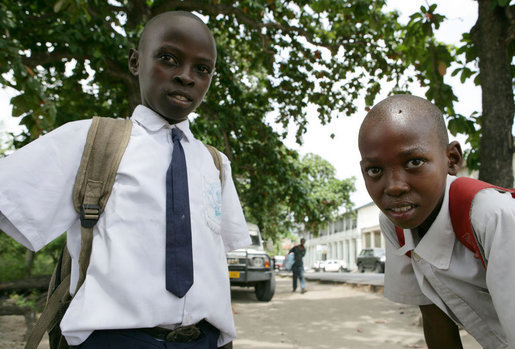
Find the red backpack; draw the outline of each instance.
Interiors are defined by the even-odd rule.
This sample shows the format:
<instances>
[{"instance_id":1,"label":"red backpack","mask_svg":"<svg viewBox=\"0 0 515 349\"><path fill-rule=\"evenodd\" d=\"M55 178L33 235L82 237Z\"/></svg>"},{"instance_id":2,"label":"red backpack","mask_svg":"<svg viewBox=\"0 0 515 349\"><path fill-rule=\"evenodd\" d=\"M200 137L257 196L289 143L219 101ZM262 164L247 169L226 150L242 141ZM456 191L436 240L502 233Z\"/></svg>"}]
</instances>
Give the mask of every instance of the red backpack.
<instances>
[{"instance_id":1,"label":"red backpack","mask_svg":"<svg viewBox=\"0 0 515 349\"><path fill-rule=\"evenodd\" d=\"M480 259L486 270L486 263L483 256L482 249L479 245L474 234L470 219L471 208L473 199L478 192L487 188L494 188L504 192L509 192L515 199L515 189L508 189L496 186L476 179L465 177L459 177L451 184L449 194L449 211L454 232L461 243L474 253L475 257ZM405 243L403 229L395 227L398 240L402 247ZM406 255L411 258L411 251L407 251Z\"/></svg>"}]
</instances>

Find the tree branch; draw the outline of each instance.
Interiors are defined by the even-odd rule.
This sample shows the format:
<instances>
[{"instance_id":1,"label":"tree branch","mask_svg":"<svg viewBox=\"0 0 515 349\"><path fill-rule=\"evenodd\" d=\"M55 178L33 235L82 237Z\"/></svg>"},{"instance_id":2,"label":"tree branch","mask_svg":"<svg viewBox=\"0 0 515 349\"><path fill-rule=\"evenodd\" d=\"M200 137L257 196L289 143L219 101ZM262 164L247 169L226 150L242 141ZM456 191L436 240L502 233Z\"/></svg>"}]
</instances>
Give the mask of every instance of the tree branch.
<instances>
[{"instance_id":1,"label":"tree branch","mask_svg":"<svg viewBox=\"0 0 515 349\"><path fill-rule=\"evenodd\" d=\"M232 150L229 143L229 138L227 133L225 129L221 130L224 142L224 149L223 151L230 161L234 161L234 157L232 153ZM208 107L206 103L202 103L199 107L198 109L202 110L203 114L208 115L209 118L220 125L221 121L216 113L214 113L212 109Z\"/></svg>"},{"instance_id":2,"label":"tree branch","mask_svg":"<svg viewBox=\"0 0 515 349\"><path fill-rule=\"evenodd\" d=\"M165 11L178 9L190 11L201 10L205 14L215 16L219 14L233 15L239 22L255 30L261 36L264 43L272 41L270 37L262 33L261 29L265 28L270 29L279 30L292 36L303 36L311 44L329 49L332 52L336 52L341 45L351 43L348 38L340 38L340 44L336 45L330 45L315 41L313 35L301 27L285 25L275 22L265 22L258 21L246 15L242 10L227 4L207 4L203 2L195 1L169 1L164 4L156 7L152 9L152 16L156 15Z\"/></svg>"},{"instance_id":3,"label":"tree branch","mask_svg":"<svg viewBox=\"0 0 515 349\"><path fill-rule=\"evenodd\" d=\"M86 59L90 57L84 56L78 56L73 54L68 51L64 50L55 50L51 52L46 51L44 52L31 53L33 54L29 57L25 56L20 57L23 64L32 68L33 68L39 65L43 65L56 62L60 62L64 59Z\"/></svg>"},{"instance_id":4,"label":"tree branch","mask_svg":"<svg viewBox=\"0 0 515 349\"><path fill-rule=\"evenodd\" d=\"M118 63L118 62L106 58L105 60L106 66L106 73L110 76L128 85L133 85L134 81L131 75L128 70L126 70L122 69Z\"/></svg>"}]
</instances>

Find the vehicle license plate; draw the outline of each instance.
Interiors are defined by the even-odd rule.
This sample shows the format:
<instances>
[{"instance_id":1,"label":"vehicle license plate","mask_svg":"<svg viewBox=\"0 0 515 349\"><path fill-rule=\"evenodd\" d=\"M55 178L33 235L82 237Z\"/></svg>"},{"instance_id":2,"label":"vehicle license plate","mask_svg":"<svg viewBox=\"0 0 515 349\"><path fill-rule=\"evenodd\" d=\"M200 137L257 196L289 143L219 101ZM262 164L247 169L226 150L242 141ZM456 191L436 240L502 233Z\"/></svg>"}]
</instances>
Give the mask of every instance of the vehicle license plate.
<instances>
[{"instance_id":1,"label":"vehicle license plate","mask_svg":"<svg viewBox=\"0 0 515 349\"><path fill-rule=\"evenodd\" d=\"M232 278L240 278L240 272L238 271L229 271L229 277Z\"/></svg>"}]
</instances>

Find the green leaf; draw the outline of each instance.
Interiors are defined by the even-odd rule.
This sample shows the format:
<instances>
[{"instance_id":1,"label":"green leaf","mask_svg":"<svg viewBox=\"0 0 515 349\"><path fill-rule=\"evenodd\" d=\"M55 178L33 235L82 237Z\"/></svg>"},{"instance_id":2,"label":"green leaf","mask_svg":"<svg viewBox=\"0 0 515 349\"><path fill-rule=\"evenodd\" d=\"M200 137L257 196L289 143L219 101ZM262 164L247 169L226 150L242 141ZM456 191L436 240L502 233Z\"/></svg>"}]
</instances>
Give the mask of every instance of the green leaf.
<instances>
[{"instance_id":1,"label":"green leaf","mask_svg":"<svg viewBox=\"0 0 515 349\"><path fill-rule=\"evenodd\" d=\"M497 0L495 1L494 2L494 3L497 2L498 6L502 7L506 7L510 2L510 0Z\"/></svg>"},{"instance_id":2,"label":"green leaf","mask_svg":"<svg viewBox=\"0 0 515 349\"><path fill-rule=\"evenodd\" d=\"M58 0L54 5L53 9L55 13L57 13L59 12L67 6L69 0Z\"/></svg>"}]
</instances>

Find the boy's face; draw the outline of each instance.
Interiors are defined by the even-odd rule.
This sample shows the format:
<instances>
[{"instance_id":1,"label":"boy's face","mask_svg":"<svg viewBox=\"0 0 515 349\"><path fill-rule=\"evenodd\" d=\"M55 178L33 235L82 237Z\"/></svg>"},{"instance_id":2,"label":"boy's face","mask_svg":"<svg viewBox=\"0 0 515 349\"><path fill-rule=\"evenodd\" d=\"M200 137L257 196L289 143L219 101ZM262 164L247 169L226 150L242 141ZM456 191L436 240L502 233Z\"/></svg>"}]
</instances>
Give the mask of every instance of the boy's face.
<instances>
[{"instance_id":1,"label":"boy's face","mask_svg":"<svg viewBox=\"0 0 515 349\"><path fill-rule=\"evenodd\" d=\"M361 167L367 189L374 202L389 219L396 225L405 229L412 229L420 226L426 231L434 220L441 205L445 191L447 174L454 174L457 169L453 164L454 147L458 148L460 155L461 151L458 143L454 142L446 148L442 145L429 118L390 118L376 118L363 124L359 140L359 146L362 158Z\"/></svg>"},{"instance_id":2,"label":"boy's face","mask_svg":"<svg viewBox=\"0 0 515 349\"><path fill-rule=\"evenodd\" d=\"M172 124L185 120L189 114L197 108L202 101L210 85L216 61L216 48L214 40L206 27L195 19L183 16L171 15L158 19L148 27L140 45L140 51L131 50L129 61L129 65L131 72L139 77L142 104L158 113Z\"/></svg>"}]
</instances>

